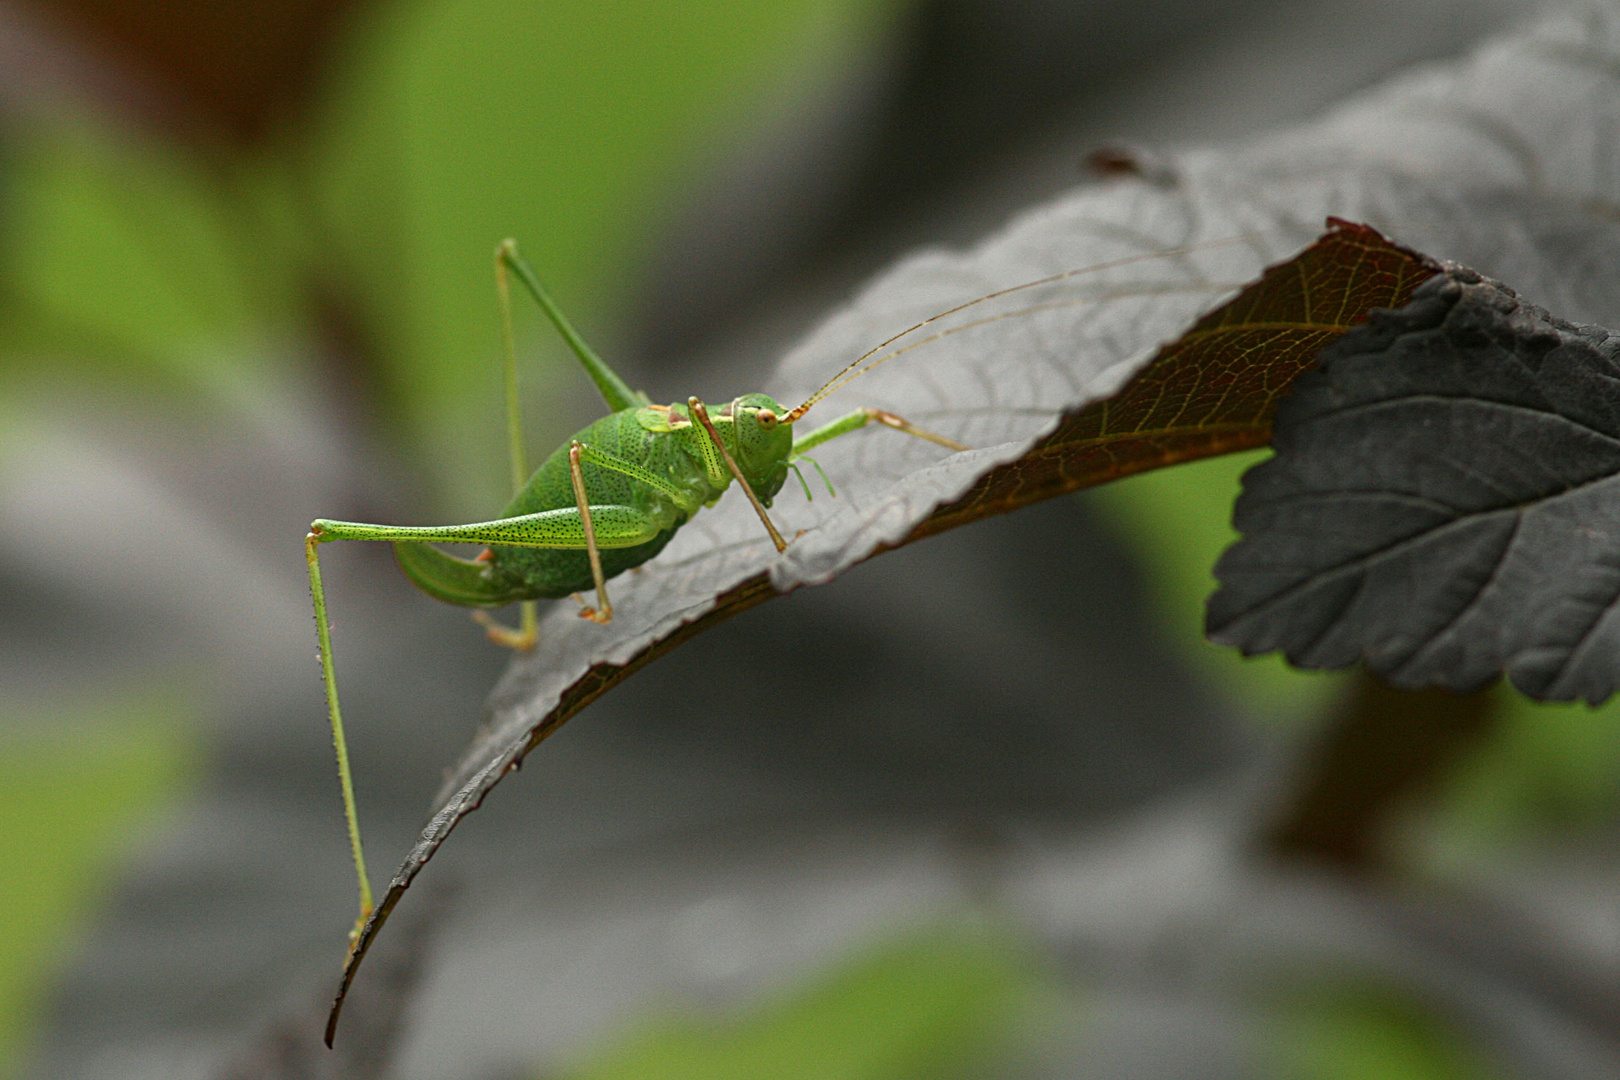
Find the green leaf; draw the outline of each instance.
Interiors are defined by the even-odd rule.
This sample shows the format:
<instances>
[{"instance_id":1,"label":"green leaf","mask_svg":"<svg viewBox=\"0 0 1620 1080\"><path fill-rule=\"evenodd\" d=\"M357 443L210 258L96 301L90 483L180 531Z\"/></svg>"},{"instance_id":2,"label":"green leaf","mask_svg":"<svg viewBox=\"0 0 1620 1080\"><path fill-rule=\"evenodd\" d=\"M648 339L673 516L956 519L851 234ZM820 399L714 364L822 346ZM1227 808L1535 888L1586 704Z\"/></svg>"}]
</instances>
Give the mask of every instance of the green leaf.
<instances>
[{"instance_id":1,"label":"green leaf","mask_svg":"<svg viewBox=\"0 0 1620 1080\"><path fill-rule=\"evenodd\" d=\"M1436 1011L1390 985L1366 984L1296 989L1282 1010L1273 1049L1277 1076L1282 1080L1497 1080L1505 1076L1465 1036Z\"/></svg>"},{"instance_id":2,"label":"green leaf","mask_svg":"<svg viewBox=\"0 0 1620 1080\"><path fill-rule=\"evenodd\" d=\"M994 1050L1022 998L1027 976L1022 956L1007 942L985 934L953 930L908 936L849 960L840 968L747 1015L724 1020L678 1015L652 1024L643 1032L613 1040L614 1050L581 1068L562 1074L572 1080L882 1080L931 1080L975 1062Z\"/></svg>"},{"instance_id":3,"label":"green leaf","mask_svg":"<svg viewBox=\"0 0 1620 1080\"><path fill-rule=\"evenodd\" d=\"M1406 241L1568 299L1565 311L1620 312L1614 293L1590 267L1614 264L1618 232L1602 208L1615 202L1614 174L1591 166L1590 147L1616 123L1610 22L1558 19L1421 78L1397 80L1314 123L1236 149L1167 155L1162 166L1065 194L965 252L920 252L897 266L809 336L779 367L768 390L783 401L813 390L844 363L924 318L994 292L984 304L957 309L963 321L930 323L928 349L866 376L825 402L828 416L860 404L889 409L979 450L943 457L936 447L875 432L829 444L821 462L840 485L840 498L806 506L784 496L773 510L794 542L777 557L745 507L727 501L693 521L642 572L617 578L613 626L586 626L563 604L544 617L536 651L518 660L491 699L493 716L452 774L432 817L364 930L350 969L416 874L462 818L545 737L615 683L721 619L791 589L826 581L874 553L940 527L1128 473L1086 438L1082 413L1119 390L1196 319L1308 237L1325 215L1376 221ZM1237 418L1237 437L1197 429L1170 442L1160 464L1261 445L1270 419L1262 410ZM1150 468L1158 425L1128 431L1133 468ZM1081 437L1073 446L1042 442L1061 428ZM1221 405L1219 389L1187 400L1191 406ZM1289 326L1288 345L1299 346L1301 326ZM1037 278L1051 289L1013 290ZM1228 370L1230 388L1249 373ZM1358 316L1328 320L1341 330Z\"/></svg>"},{"instance_id":4,"label":"green leaf","mask_svg":"<svg viewBox=\"0 0 1620 1080\"><path fill-rule=\"evenodd\" d=\"M83 924L120 864L120 852L135 826L174 801L193 768L196 747L186 710L160 698L132 698L58 710L29 722L8 715L0 746L0 819L9 823L5 856L0 865L0 1076L17 1064L49 978L69 955Z\"/></svg>"},{"instance_id":5,"label":"green leaf","mask_svg":"<svg viewBox=\"0 0 1620 1080\"><path fill-rule=\"evenodd\" d=\"M840 478L840 499L775 508L798 538L779 556L764 538L756 518L707 516L683 532L643 573L618 578L621 613L608 628L584 623L565 608L548 613L535 651L509 682L495 722L479 733L442 789L437 810L392 880L349 957L334 1016L367 949L413 879L460 822L531 750L600 694L707 627L793 588L825 581L870 556L934 533L1136 471L1262 444L1279 394L1310 362L1315 349L1376 306L1400 302L1434 266L1364 227L1338 221L1316 244L1270 269L1202 316L1198 309L1232 290L1231 278L1255 272L1256 251L1245 242L1142 254L1134 237L1118 243L1128 254L1094 263L1093 270L987 295L987 305L960 307L958 321L923 331L941 341L923 367L881 366L859 391L925 425L987 448L943 457L934 445L887 436L834 442L816 452ZM917 281L934 286L1012 249L1051 243L1052 228L1037 216L980 252L954 261L929 256L901 266L872 290L917 304ZM835 338L863 330L867 341L890 337L872 322L912 319L867 299L815 335ZM1103 248L1087 229L1075 229L1084 242Z\"/></svg>"},{"instance_id":6,"label":"green leaf","mask_svg":"<svg viewBox=\"0 0 1620 1080\"><path fill-rule=\"evenodd\" d=\"M174 149L128 141L93 123L67 120L33 128L11 149L10 198L26 211L12 216L0 269L16 306L7 317L22 320L58 350L64 344L85 346L105 369L129 368L128 375L196 384L205 354L209 365L244 361L245 344L293 310L288 269L269 257L267 238L250 231L239 208L222 196L224 185L213 185L202 160Z\"/></svg>"},{"instance_id":7,"label":"green leaf","mask_svg":"<svg viewBox=\"0 0 1620 1080\"><path fill-rule=\"evenodd\" d=\"M1247 469L1270 456L1270 450L1255 450L1191 462L1174 469L1150 470L1092 490L1087 495L1108 523L1117 528L1141 565L1150 599L1165 637L1245 712L1279 724L1317 716L1324 703L1344 689L1340 678L1293 668L1280 656L1247 657L1209 642L1203 632L1205 601L1217 584L1212 569L1221 552L1240 537L1230 525L1231 507L1241 489L1241 477Z\"/></svg>"}]
</instances>

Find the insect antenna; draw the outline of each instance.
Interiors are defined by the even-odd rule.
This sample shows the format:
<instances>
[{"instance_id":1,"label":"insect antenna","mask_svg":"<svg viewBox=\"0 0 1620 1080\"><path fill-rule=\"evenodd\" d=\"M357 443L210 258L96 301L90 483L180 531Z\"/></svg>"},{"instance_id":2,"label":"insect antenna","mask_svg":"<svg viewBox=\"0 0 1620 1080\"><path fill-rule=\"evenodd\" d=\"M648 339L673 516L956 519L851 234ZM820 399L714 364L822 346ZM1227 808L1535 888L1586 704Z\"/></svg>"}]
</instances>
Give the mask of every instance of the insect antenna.
<instances>
[{"instance_id":1,"label":"insect antenna","mask_svg":"<svg viewBox=\"0 0 1620 1080\"><path fill-rule=\"evenodd\" d=\"M881 342L851 362L802 403L782 417L782 423L793 424L820 401L859 376L919 345L940 339L952 333L1012 316L1061 307L1090 300L1107 300L1123 293L1024 308L979 320L929 337L880 356L885 349L906 337L940 320L972 307L1013 293L1063 281L1082 275L1177 255L1249 242L1258 239L1257 234L1243 234L1162 251L1147 252L1065 271L991 292L929 317Z\"/></svg>"},{"instance_id":2,"label":"insect antenna","mask_svg":"<svg viewBox=\"0 0 1620 1080\"><path fill-rule=\"evenodd\" d=\"M994 314L942 330L923 338L902 345L879 357L844 379L835 390L858 376L912 350L962 332L1007 319L1091 303L1100 303L1118 299L1154 295L1165 296L1189 293L1200 293L1239 289L1245 284L1241 282L1208 282L1195 285L1133 286L1063 300L1031 305Z\"/></svg>"}]
</instances>

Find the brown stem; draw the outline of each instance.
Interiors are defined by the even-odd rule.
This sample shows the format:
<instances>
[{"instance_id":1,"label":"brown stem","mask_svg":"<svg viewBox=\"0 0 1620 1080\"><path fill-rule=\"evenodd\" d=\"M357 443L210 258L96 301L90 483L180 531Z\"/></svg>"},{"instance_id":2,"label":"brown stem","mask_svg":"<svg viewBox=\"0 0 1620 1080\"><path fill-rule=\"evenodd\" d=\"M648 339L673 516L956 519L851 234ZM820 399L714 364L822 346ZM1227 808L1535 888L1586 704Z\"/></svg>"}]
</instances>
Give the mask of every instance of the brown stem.
<instances>
[{"instance_id":1,"label":"brown stem","mask_svg":"<svg viewBox=\"0 0 1620 1080\"><path fill-rule=\"evenodd\" d=\"M1311 754L1284 816L1261 837L1261 849L1282 859L1324 863L1361 874L1384 869L1381 844L1384 828L1401 805L1431 792L1455 763L1481 742L1488 732L1496 714L1491 688L1464 694L1437 689L1405 691L1391 687L1360 667L1353 688Z\"/></svg>"}]
</instances>

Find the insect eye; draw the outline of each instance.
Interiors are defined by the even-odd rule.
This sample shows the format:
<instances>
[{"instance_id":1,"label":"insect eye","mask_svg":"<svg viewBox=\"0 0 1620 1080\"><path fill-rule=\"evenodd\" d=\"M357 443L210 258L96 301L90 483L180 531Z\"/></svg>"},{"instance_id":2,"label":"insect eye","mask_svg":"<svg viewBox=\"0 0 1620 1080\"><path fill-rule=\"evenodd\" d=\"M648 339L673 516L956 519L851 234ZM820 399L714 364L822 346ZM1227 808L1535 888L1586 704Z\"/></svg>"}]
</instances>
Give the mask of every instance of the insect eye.
<instances>
[{"instance_id":1,"label":"insect eye","mask_svg":"<svg viewBox=\"0 0 1620 1080\"><path fill-rule=\"evenodd\" d=\"M778 423L778 418L774 411L767 408L763 408L758 411L757 416L758 423L763 427L768 429L773 427Z\"/></svg>"}]
</instances>

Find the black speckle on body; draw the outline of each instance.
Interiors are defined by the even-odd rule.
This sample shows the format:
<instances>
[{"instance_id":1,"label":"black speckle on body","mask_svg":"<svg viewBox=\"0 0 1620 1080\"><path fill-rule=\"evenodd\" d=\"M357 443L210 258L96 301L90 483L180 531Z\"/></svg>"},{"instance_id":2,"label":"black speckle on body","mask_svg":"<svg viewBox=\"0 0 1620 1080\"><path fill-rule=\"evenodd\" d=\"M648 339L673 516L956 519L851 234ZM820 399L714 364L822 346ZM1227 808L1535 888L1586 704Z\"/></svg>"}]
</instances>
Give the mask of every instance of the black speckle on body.
<instances>
[{"instance_id":1,"label":"black speckle on body","mask_svg":"<svg viewBox=\"0 0 1620 1080\"><path fill-rule=\"evenodd\" d=\"M488 574L507 589L513 600L558 598L592 589L594 585L586 550L493 546ZM633 547L600 550L604 577L612 578L657 556L689 517L660 493L622 474L586 464L583 469L588 499L595 505L632 505L652 515L665 517L670 523L650 541ZM635 407L599 419L576 436L582 443L655 471L666 472L671 459L679 466L688 459L668 436L651 433L635 421ZM576 506L568 460L568 443L563 444L547 458L518 497L500 515L506 517ZM702 473L694 462L687 472ZM654 468L661 459L666 468Z\"/></svg>"}]
</instances>

